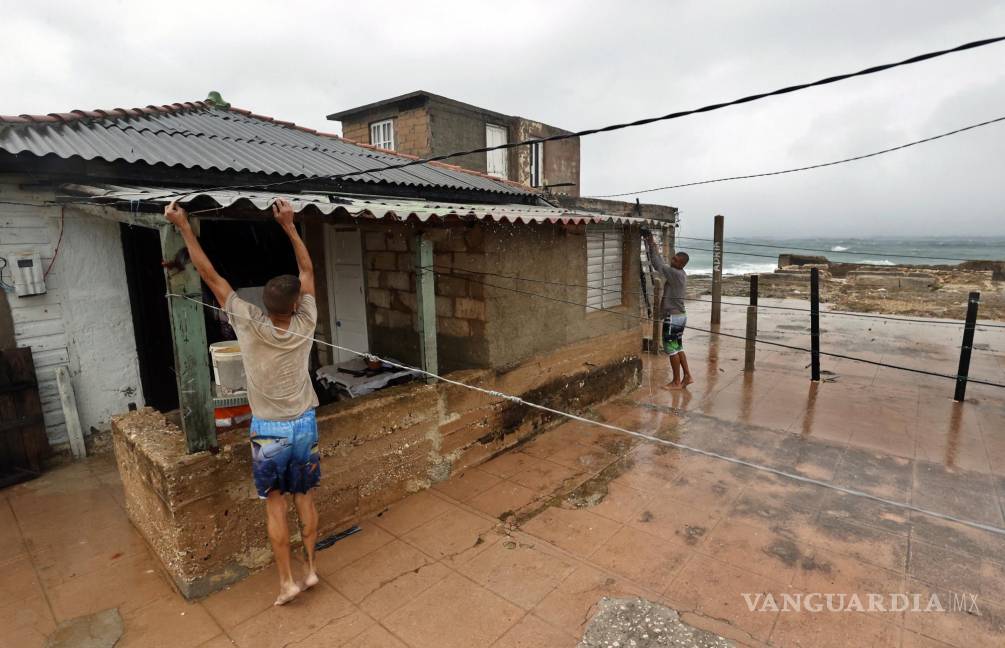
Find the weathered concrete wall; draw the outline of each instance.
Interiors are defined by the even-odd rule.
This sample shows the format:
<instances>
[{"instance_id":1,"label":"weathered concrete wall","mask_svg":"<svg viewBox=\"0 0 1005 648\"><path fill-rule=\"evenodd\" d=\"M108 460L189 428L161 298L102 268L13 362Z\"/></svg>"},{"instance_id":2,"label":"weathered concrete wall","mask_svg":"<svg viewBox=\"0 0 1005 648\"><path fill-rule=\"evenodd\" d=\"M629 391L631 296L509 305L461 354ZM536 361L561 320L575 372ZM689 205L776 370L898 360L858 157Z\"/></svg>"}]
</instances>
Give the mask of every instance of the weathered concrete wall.
<instances>
[{"instance_id":1,"label":"weathered concrete wall","mask_svg":"<svg viewBox=\"0 0 1005 648\"><path fill-rule=\"evenodd\" d=\"M525 277L534 281L524 281L488 276L470 280L483 283L488 311L486 332L490 347L490 363L496 367L505 366L561 346L622 331L639 331L639 254L640 240L638 228L624 227L622 305L605 311L587 310L586 228L582 226L535 226L494 224L487 237L486 268L497 274Z\"/></svg>"},{"instance_id":2,"label":"weathered concrete wall","mask_svg":"<svg viewBox=\"0 0 1005 648\"><path fill-rule=\"evenodd\" d=\"M57 366L69 367L84 433L107 427L111 415L126 410L129 402L143 402L118 224L82 214L70 205L63 215L59 207L37 204L54 199L53 194L21 190L16 178L0 179L0 199L36 205L0 204L0 255L5 257L19 250L39 250L44 268L52 267L46 279L47 294L20 298L11 293L8 298L17 346L32 348L49 441L57 450L68 442L54 375ZM58 242L58 256L53 260Z\"/></svg>"},{"instance_id":3,"label":"weathered concrete wall","mask_svg":"<svg viewBox=\"0 0 1005 648\"><path fill-rule=\"evenodd\" d=\"M544 159L542 179L544 185L553 185L572 182L574 186L556 187L552 193L578 197L580 193L580 143L578 138L544 143ZM515 118L513 129L513 141L541 138L567 133L568 131L524 118ZM530 147L524 146L513 150L511 157L516 163L510 174L511 179L526 185L531 184L530 169Z\"/></svg>"},{"instance_id":4,"label":"weathered concrete wall","mask_svg":"<svg viewBox=\"0 0 1005 648\"><path fill-rule=\"evenodd\" d=\"M413 492L420 491L458 471L479 464L542 430L554 419L548 414L457 386L415 383L320 408L318 418L323 480L316 491L322 536L349 526ZM113 427L116 456L125 489L127 510L132 521L150 543L181 590L188 597L200 597L239 579L271 561L262 508L251 483L250 450L245 430L221 434L219 454L201 453L187 456L181 431L157 412L145 410L116 417ZM640 371L638 329L613 334L555 350L505 371L471 370L453 373L450 377L472 385L522 396L530 401L575 412L638 385Z\"/></svg>"},{"instance_id":5,"label":"weathered concrete wall","mask_svg":"<svg viewBox=\"0 0 1005 648\"><path fill-rule=\"evenodd\" d=\"M633 202L585 197L569 196L559 194L548 197L563 207L620 216L637 216L635 203ZM678 213L677 208L665 205L642 203L641 207L642 217L655 220L667 221L669 223L676 221Z\"/></svg>"}]
</instances>

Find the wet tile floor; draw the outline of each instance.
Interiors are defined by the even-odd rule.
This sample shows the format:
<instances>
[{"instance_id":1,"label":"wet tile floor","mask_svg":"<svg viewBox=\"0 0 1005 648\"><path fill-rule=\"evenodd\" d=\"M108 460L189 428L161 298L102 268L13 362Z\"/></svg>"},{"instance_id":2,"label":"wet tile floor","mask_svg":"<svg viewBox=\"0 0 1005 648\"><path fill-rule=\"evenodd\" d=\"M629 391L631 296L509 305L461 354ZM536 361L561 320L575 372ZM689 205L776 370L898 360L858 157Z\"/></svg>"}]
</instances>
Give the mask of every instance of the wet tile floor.
<instances>
[{"instance_id":1,"label":"wet tile floor","mask_svg":"<svg viewBox=\"0 0 1005 648\"><path fill-rule=\"evenodd\" d=\"M559 425L522 446L411 497L361 524L363 531L318 554L322 583L287 607L272 608L276 579L272 567L200 602L188 603L174 592L123 512L121 486L111 459L97 458L63 467L0 494L0 647L40 647L59 622L114 607L125 622L120 646L195 646L554 647L575 646L601 597L641 596L677 609L685 622L751 646L1000 646L1005 644L1005 535L765 471L760 466L992 527L1005 528L1005 391L971 384L964 406L952 403L953 381L824 358L825 383L809 383L806 353L762 347L753 375L742 374L743 342L691 331L685 341L696 381L685 393L665 391L666 359L647 360L641 387L589 411L595 419L748 462L745 466L573 421ZM823 350L954 374L961 328L928 326L825 316ZM764 604L750 609L743 594L762 597L841 594L868 602L867 594L919 596L923 609L934 592L947 612L781 611ZM979 331L971 375L1005 382L1005 329ZM804 345L808 337L789 312L761 312L762 338ZM740 314L726 308L721 331L741 334ZM707 313L692 312L694 327L707 328Z\"/></svg>"}]
</instances>

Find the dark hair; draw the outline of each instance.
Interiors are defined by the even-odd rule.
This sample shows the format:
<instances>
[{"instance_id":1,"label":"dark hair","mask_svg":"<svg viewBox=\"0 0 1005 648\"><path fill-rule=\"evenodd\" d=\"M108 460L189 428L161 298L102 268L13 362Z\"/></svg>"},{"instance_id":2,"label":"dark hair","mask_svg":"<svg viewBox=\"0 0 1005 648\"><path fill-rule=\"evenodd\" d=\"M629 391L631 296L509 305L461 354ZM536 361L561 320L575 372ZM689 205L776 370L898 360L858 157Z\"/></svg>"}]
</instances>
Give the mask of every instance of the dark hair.
<instances>
[{"instance_id":1,"label":"dark hair","mask_svg":"<svg viewBox=\"0 0 1005 648\"><path fill-rule=\"evenodd\" d=\"M268 281L264 287L263 296L263 302L270 315L285 316L291 315L300 293L301 284L298 277L291 275L281 275Z\"/></svg>"},{"instance_id":2,"label":"dark hair","mask_svg":"<svg viewBox=\"0 0 1005 648\"><path fill-rule=\"evenodd\" d=\"M689 255L685 252L677 252L674 256L679 256L683 258L683 259L686 264L689 260Z\"/></svg>"}]
</instances>

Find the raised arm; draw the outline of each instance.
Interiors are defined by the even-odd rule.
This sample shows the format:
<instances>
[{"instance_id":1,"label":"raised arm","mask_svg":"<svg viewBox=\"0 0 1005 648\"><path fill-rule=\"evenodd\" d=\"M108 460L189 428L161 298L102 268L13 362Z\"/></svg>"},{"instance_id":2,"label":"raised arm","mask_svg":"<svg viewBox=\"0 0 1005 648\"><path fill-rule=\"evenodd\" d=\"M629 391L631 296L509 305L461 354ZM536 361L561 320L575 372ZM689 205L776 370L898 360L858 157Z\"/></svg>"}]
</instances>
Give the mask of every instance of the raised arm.
<instances>
[{"instance_id":1,"label":"raised arm","mask_svg":"<svg viewBox=\"0 0 1005 648\"><path fill-rule=\"evenodd\" d=\"M292 205L287 201L278 197L273 205L273 211L276 221L280 224L290 240L293 247L298 266L301 285L301 294L315 295L315 282L313 265L308 251L297 230L293 219L294 215Z\"/></svg>"},{"instance_id":2,"label":"raised arm","mask_svg":"<svg viewBox=\"0 0 1005 648\"><path fill-rule=\"evenodd\" d=\"M665 262L660 254L658 247L655 243L651 231L645 230L642 235L645 242L649 257L650 262L658 273L665 275L668 264Z\"/></svg>"},{"instance_id":3,"label":"raised arm","mask_svg":"<svg viewBox=\"0 0 1005 648\"><path fill-rule=\"evenodd\" d=\"M164 211L165 218L171 223L177 227L189 251L190 257L199 275L211 290L220 306L224 306L233 290L229 283L217 272L202 248L190 225L186 211L173 201Z\"/></svg>"}]
</instances>

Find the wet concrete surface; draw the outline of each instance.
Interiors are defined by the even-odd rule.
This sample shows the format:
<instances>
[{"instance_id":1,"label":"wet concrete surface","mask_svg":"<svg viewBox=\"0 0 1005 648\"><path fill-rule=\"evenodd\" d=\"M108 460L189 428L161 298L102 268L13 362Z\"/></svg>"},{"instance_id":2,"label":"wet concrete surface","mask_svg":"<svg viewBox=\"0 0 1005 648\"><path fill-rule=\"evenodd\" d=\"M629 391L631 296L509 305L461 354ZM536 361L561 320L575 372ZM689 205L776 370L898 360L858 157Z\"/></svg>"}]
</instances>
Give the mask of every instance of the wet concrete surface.
<instances>
[{"instance_id":1,"label":"wet concrete surface","mask_svg":"<svg viewBox=\"0 0 1005 648\"><path fill-rule=\"evenodd\" d=\"M707 314L695 308L684 342L696 382L683 392L668 391L667 359L646 357L642 386L591 411L595 419L753 464L742 465L573 421L555 427L520 447L404 500L379 517L361 522L362 530L319 554L321 584L285 608L271 608L277 578L273 567L202 601L187 604L174 592L125 516L114 463L98 457L0 492L0 539L5 577L0 593L0 646L40 646L60 622L114 607L124 619L121 645L222 646L576 646L607 599L644 599L674 611L683 623L743 646L1005 646L1005 536L1002 504L1005 500L1005 390L970 384L967 403L952 403L953 381L824 358L828 382L810 384L807 353L759 348L756 371L744 375L742 341L706 336ZM953 374L961 329L841 318L829 319L822 349ZM792 611L750 606L744 595L896 595L940 596L945 611ZM972 375L1005 383L1005 331L979 331ZM761 326L789 344L808 344L808 336L794 328L793 313L762 312ZM725 309L721 330L742 334L741 314ZM952 602L973 595L979 609L954 609ZM897 505L897 501L956 519L948 520ZM852 494L849 489L892 501L882 502Z\"/></svg>"}]
</instances>

